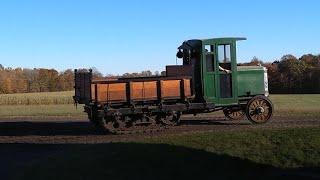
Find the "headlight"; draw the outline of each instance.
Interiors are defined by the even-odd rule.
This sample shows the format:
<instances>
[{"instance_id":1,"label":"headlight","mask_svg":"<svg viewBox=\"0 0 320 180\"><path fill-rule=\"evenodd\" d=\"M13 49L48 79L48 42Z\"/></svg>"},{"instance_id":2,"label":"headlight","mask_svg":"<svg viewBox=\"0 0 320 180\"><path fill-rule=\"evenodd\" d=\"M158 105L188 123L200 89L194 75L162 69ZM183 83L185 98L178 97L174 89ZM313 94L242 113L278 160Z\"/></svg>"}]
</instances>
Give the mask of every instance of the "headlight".
<instances>
[{"instance_id":1,"label":"headlight","mask_svg":"<svg viewBox=\"0 0 320 180\"><path fill-rule=\"evenodd\" d=\"M264 67L264 86L265 96L269 96L268 85L268 78L267 69L268 68Z\"/></svg>"}]
</instances>

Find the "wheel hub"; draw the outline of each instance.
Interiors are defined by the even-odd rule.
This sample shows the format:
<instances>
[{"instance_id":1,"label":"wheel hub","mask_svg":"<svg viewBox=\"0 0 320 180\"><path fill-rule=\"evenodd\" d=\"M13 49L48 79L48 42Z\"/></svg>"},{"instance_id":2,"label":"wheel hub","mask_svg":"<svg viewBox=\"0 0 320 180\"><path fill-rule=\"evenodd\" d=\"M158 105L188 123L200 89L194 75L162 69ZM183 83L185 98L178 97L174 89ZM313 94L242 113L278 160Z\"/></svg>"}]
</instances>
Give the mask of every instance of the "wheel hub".
<instances>
[{"instance_id":1,"label":"wheel hub","mask_svg":"<svg viewBox=\"0 0 320 180\"><path fill-rule=\"evenodd\" d=\"M257 106L256 112L259 114L261 114L265 112L265 109L263 107L259 106L258 108Z\"/></svg>"}]
</instances>

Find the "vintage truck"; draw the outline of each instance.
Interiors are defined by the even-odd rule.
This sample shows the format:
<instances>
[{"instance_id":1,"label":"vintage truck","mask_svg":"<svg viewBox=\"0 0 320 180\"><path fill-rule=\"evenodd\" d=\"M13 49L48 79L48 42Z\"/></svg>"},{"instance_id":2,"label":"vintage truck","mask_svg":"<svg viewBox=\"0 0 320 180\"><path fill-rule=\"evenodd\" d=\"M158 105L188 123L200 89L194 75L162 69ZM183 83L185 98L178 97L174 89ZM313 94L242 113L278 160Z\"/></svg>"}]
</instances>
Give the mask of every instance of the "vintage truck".
<instances>
[{"instance_id":1,"label":"vintage truck","mask_svg":"<svg viewBox=\"0 0 320 180\"><path fill-rule=\"evenodd\" d=\"M147 126L156 124L167 125L174 125L178 124L182 114L190 114L207 113L222 110L227 118L232 120L241 119L246 115L247 119L255 124L264 123L271 119L273 111L273 107L272 103L269 99L267 69L261 66L237 66L236 46L237 42L246 38L212 38L214 39L190 40L185 41L178 47L177 58L182 59L182 65L178 65L166 66L166 76L130 78L125 78L96 80L92 78L92 71L75 70L75 94L74 99L75 103L84 104L84 109L92 123L96 125L100 130L115 132L122 129L126 129L136 126Z\"/></svg>"}]
</instances>

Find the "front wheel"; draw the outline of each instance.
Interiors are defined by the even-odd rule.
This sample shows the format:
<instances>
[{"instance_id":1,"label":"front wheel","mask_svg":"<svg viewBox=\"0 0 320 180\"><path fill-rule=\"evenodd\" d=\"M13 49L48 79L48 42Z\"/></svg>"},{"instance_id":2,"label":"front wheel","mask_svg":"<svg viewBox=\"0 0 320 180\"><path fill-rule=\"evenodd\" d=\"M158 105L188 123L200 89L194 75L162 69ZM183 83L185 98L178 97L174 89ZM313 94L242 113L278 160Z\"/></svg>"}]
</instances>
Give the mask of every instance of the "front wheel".
<instances>
[{"instance_id":1,"label":"front wheel","mask_svg":"<svg viewBox=\"0 0 320 180\"><path fill-rule=\"evenodd\" d=\"M263 96L254 96L247 104L246 111L246 115L249 121L250 121L255 124L261 124L265 123L271 119L273 112L273 105L272 103L267 97Z\"/></svg>"}]
</instances>

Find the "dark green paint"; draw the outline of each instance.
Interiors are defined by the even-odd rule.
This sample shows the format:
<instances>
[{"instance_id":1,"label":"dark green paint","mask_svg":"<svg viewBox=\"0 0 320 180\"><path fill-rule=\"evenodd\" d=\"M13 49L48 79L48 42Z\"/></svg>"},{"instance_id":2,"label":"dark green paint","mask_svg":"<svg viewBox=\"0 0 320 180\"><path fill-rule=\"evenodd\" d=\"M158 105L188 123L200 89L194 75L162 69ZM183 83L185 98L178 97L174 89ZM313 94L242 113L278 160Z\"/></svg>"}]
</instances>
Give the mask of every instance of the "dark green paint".
<instances>
[{"instance_id":1,"label":"dark green paint","mask_svg":"<svg viewBox=\"0 0 320 180\"><path fill-rule=\"evenodd\" d=\"M259 95L260 94L264 94L264 71L263 67L259 67L237 68L236 44L238 40L245 40L245 38L215 38L213 39L206 39L202 40L201 69L202 80L203 90L204 97L207 102L211 102L216 104L217 106L221 106L233 104L238 104L239 100L239 97ZM220 77L226 72L219 71L218 52L218 45L230 45L231 47L230 53L231 59L231 65L232 97L228 98L222 98L221 96L222 92L220 90ZM207 68L206 55L211 53L214 57L214 72L207 72ZM206 52L205 47L208 45L213 46L213 52Z\"/></svg>"}]
</instances>

